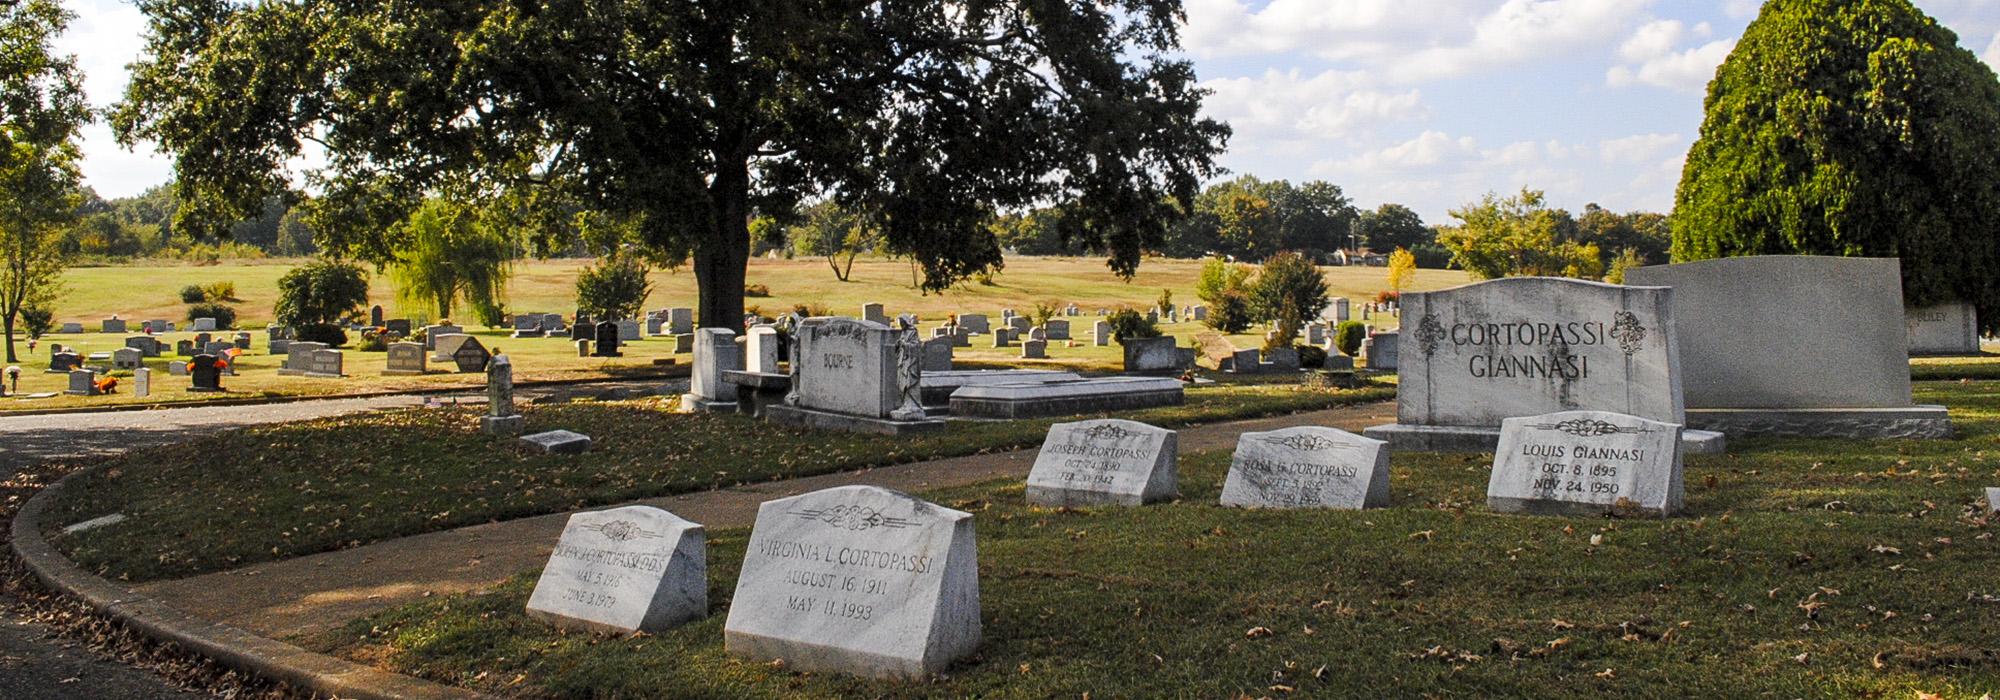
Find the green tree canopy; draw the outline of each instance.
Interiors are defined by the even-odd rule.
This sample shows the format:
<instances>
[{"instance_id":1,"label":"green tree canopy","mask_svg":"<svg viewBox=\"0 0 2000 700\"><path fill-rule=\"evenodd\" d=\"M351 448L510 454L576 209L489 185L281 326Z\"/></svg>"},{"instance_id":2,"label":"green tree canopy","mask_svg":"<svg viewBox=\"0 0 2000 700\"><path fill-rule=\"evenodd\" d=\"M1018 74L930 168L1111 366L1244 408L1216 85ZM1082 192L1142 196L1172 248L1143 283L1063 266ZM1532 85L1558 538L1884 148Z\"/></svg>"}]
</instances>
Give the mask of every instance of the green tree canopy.
<instances>
[{"instance_id":1,"label":"green tree canopy","mask_svg":"<svg viewBox=\"0 0 2000 700\"><path fill-rule=\"evenodd\" d=\"M1160 250L1168 256L1185 258L1200 257L1213 253L1251 261L1260 261L1282 250L1295 250L1315 259L1324 259L1337 250L1348 246L1358 214L1339 186L1322 181L1312 181L1296 186L1285 180L1266 181L1247 175L1209 185L1195 201L1191 215L1176 225Z\"/></svg>"},{"instance_id":2,"label":"green tree canopy","mask_svg":"<svg viewBox=\"0 0 2000 700\"><path fill-rule=\"evenodd\" d=\"M1384 253L1398 249L1412 249L1418 246L1433 243L1435 239L1433 231L1425 225L1419 214L1403 205L1394 203L1384 203L1375 210L1360 213L1356 222L1355 230L1362 246L1378 253Z\"/></svg>"},{"instance_id":3,"label":"green tree canopy","mask_svg":"<svg viewBox=\"0 0 2000 700\"><path fill-rule=\"evenodd\" d=\"M278 299L273 309L276 322L302 330L309 326L331 326L353 317L368 300L367 272L352 264L329 260L316 260L289 271L278 280Z\"/></svg>"},{"instance_id":4,"label":"green tree canopy","mask_svg":"<svg viewBox=\"0 0 2000 700\"><path fill-rule=\"evenodd\" d=\"M1203 92L1178 46L1182 4L1176 0L936 2L932 0L657 1L451 0L375 3L286 0L139 0L150 21L147 45L112 121L123 141L153 140L175 157L180 206L174 227L213 230L213 220L246 218L262 198L288 186L284 167L310 141L325 144L329 162L313 174L324 191L310 206L330 248L356 254L385 245L376 234L434 193L502 198L527 211L538 243L567 234L579 208L630 222L643 251L660 263L690 258L701 287L700 323L728 328L740 324L751 213L794 210L799 201L831 199L876 218L889 251L921 264L926 289L940 289L1001 261L986 220L990 211L1067 204L1077 227L1109 252L1111 269L1128 277L1210 175L1228 128L1198 115Z\"/></svg>"},{"instance_id":5,"label":"green tree canopy","mask_svg":"<svg viewBox=\"0 0 2000 700\"><path fill-rule=\"evenodd\" d=\"M1504 198L1488 192L1481 200L1448 212L1461 223L1440 231L1437 242L1453 253L1453 263L1478 278L1489 279L1510 276L1563 276L1590 279L1601 277L1604 265L1598 244L1579 242L1576 223L1566 210L1549 208L1543 192L1524 188L1519 194Z\"/></svg>"},{"instance_id":6,"label":"green tree canopy","mask_svg":"<svg viewBox=\"0 0 2000 700\"><path fill-rule=\"evenodd\" d=\"M7 362L17 362L13 332L24 311L45 308L58 288L63 267L62 226L74 218L82 201L77 140L80 128L91 119L74 57L52 55L52 41L63 32L72 16L53 0L29 0L0 5L0 324L4 324Z\"/></svg>"},{"instance_id":7,"label":"green tree canopy","mask_svg":"<svg viewBox=\"0 0 2000 700\"><path fill-rule=\"evenodd\" d=\"M400 302L436 311L435 322L451 318L455 303L462 300L475 309L480 319L498 318L516 251L515 243L496 228L482 223L476 211L444 199L431 199L390 233L400 238L393 247L398 253L388 266Z\"/></svg>"},{"instance_id":8,"label":"green tree canopy","mask_svg":"<svg viewBox=\"0 0 2000 700\"><path fill-rule=\"evenodd\" d=\"M2000 328L2000 243L1993 231L2000 218L2000 79L1970 52L1958 46L1956 36L1905 0L1770 0L1710 82L1700 137L1688 154L1672 220L1676 261L1761 254L1805 254L1900 257L1907 304L1922 305L1955 299L1975 302L1987 329Z\"/></svg>"}]
</instances>

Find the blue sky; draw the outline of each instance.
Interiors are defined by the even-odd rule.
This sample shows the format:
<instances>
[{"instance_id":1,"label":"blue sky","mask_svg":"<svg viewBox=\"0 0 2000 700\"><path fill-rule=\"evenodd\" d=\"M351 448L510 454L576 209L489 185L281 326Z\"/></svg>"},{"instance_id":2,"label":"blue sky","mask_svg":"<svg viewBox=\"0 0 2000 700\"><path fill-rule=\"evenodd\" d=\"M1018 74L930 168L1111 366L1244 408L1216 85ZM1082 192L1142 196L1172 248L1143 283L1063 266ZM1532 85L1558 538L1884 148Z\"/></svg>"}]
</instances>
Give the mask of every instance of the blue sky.
<instances>
[{"instance_id":1,"label":"blue sky","mask_svg":"<svg viewBox=\"0 0 2000 700\"><path fill-rule=\"evenodd\" d=\"M1668 210L1684 153L1699 129L1703 88L1761 3L1751 0L1185 0L1188 19L1182 41L1205 85L1214 90L1205 111L1237 129L1222 163L1234 172L1295 181L1321 179L1340 185L1363 209L1394 201L1410 206L1432 223L1449 223L1446 211L1490 191L1511 192L1525 186L1547 191L1553 204L1576 210L1593 201L1614 210ZM140 50L144 19L130 3L113 0L72 0L66 4L79 15L60 47L79 56L93 103L109 104L123 91L126 65ZM85 180L105 197L132 195L171 176L170 163L146 147L126 152L101 123L86 131ZM2000 0L1917 0L1916 5L1957 33L1965 47L2000 67Z\"/></svg>"}]
</instances>

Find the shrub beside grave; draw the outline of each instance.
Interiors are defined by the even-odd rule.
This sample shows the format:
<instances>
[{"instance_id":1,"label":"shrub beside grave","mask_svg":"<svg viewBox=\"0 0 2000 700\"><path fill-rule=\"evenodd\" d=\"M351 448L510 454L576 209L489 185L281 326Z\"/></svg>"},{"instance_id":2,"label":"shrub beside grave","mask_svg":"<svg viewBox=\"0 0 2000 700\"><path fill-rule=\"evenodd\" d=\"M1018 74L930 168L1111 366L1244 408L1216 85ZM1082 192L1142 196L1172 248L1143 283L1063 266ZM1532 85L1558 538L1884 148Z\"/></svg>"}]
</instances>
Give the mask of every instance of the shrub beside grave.
<instances>
[{"instance_id":1,"label":"shrub beside grave","mask_svg":"<svg viewBox=\"0 0 2000 700\"><path fill-rule=\"evenodd\" d=\"M187 320L192 321L199 318L214 318L218 330L233 328L236 320L236 312L231 306L210 302L204 302L189 305L186 315Z\"/></svg>"},{"instance_id":2,"label":"shrub beside grave","mask_svg":"<svg viewBox=\"0 0 2000 700\"><path fill-rule=\"evenodd\" d=\"M343 347L347 342L347 335L340 327L330 324L313 324L296 328L295 340L305 342L322 343L334 348Z\"/></svg>"},{"instance_id":3,"label":"shrub beside grave","mask_svg":"<svg viewBox=\"0 0 2000 700\"><path fill-rule=\"evenodd\" d=\"M1153 338L1161 336L1156 323L1138 312L1128 308L1115 311L1106 319L1113 331L1113 338L1121 344L1129 339Z\"/></svg>"},{"instance_id":4,"label":"shrub beside grave","mask_svg":"<svg viewBox=\"0 0 2000 700\"><path fill-rule=\"evenodd\" d=\"M184 303L193 304L204 302L208 299L206 291L199 285L187 285L180 290L179 295L180 300Z\"/></svg>"},{"instance_id":5,"label":"shrub beside grave","mask_svg":"<svg viewBox=\"0 0 2000 700\"><path fill-rule=\"evenodd\" d=\"M1357 356L1361 346L1366 337L1366 325L1358 321L1344 321L1337 325L1334 336L1334 345L1343 354L1352 357Z\"/></svg>"}]
</instances>

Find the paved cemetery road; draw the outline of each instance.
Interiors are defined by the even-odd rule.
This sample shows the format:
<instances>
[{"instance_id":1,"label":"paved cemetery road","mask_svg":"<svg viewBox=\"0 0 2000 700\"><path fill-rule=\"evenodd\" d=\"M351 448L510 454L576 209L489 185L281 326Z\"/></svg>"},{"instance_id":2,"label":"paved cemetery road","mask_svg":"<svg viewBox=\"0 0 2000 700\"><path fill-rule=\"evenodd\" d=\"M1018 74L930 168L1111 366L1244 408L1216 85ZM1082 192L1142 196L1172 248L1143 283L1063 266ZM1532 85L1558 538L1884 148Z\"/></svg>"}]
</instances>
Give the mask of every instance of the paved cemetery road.
<instances>
[{"instance_id":1,"label":"paved cemetery road","mask_svg":"<svg viewBox=\"0 0 2000 700\"><path fill-rule=\"evenodd\" d=\"M31 416L0 416L0 471L15 479L24 467L48 460L114 456L130 449L166 445L211 432L421 405L425 396L389 396L356 399L336 399L263 405L166 408L155 410ZM0 593L0 697L8 700L202 698L210 695L176 689L152 673L102 656L81 644L55 636L50 629L19 616L20 601ZM523 401L554 392L579 393L623 387L639 389L660 387L659 379L648 382L614 382L537 390L526 386L516 394ZM483 394L470 392L460 395L432 396L433 401L483 402Z\"/></svg>"}]
</instances>

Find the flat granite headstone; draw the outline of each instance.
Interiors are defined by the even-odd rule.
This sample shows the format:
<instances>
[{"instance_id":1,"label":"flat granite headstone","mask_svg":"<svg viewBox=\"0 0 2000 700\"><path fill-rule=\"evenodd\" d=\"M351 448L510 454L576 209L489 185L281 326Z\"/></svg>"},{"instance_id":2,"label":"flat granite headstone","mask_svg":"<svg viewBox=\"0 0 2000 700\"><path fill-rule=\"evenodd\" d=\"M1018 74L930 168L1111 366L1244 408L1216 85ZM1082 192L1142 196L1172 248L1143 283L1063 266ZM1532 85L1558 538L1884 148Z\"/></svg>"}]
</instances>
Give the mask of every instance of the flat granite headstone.
<instances>
[{"instance_id":1,"label":"flat granite headstone","mask_svg":"<svg viewBox=\"0 0 2000 700\"><path fill-rule=\"evenodd\" d=\"M782 659L788 670L838 672L871 677L915 679L934 674L977 649L981 636L976 543L972 516L887 489L870 486L844 486L762 503L750 538L724 630L726 653L762 663Z\"/></svg>"},{"instance_id":2,"label":"flat granite headstone","mask_svg":"<svg viewBox=\"0 0 2000 700\"><path fill-rule=\"evenodd\" d=\"M1917 406L1912 399L1907 327L1893 321L1904 316L1900 267L1896 259L1817 256L1750 256L1635 268L1627 272L1627 283L1672 286L1682 361L1687 413L1684 421L1628 411L1624 412L1736 435L1935 439L1951 437L1951 422L1944 406Z\"/></svg>"},{"instance_id":3,"label":"flat granite headstone","mask_svg":"<svg viewBox=\"0 0 2000 700\"><path fill-rule=\"evenodd\" d=\"M660 509L646 506L627 506L571 515L526 605L527 615L560 627L618 634L643 632L658 633L707 615L706 543L704 527Z\"/></svg>"},{"instance_id":4,"label":"flat granite headstone","mask_svg":"<svg viewBox=\"0 0 2000 700\"><path fill-rule=\"evenodd\" d=\"M519 439L543 453L570 455L582 454L588 450L592 440L587 436L567 430L556 430L523 436Z\"/></svg>"},{"instance_id":5,"label":"flat granite headstone","mask_svg":"<svg viewBox=\"0 0 2000 700\"><path fill-rule=\"evenodd\" d=\"M1177 498L1177 432L1129 420L1103 419L1051 425L1027 481L1026 496L1029 503L1048 506L1079 506L1105 504L1135 506Z\"/></svg>"},{"instance_id":6,"label":"flat granite headstone","mask_svg":"<svg viewBox=\"0 0 2000 700\"><path fill-rule=\"evenodd\" d=\"M1352 510L1389 506L1389 453L1387 443L1330 427L1302 426L1272 431L1243 433L1239 438L1220 499L1222 505L1257 508L1318 508Z\"/></svg>"},{"instance_id":7,"label":"flat granite headstone","mask_svg":"<svg viewBox=\"0 0 2000 700\"><path fill-rule=\"evenodd\" d=\"M1602 411L1574 411L1506 419L1488 483L1488 506L1498 512L1595 516L1613 512L1664 517L1680 512L1684 499L1680 425Z\"/></svg>"},{"instance_id":8,"label":"flat granite headstone","mask_svg":"<svg viewBox=\"0 0 2000 700\"><path fill-rule=\"evenodd\" d=\"M1964 302L1952 302L1921 308L1906 309L1905 321L1910 355L1944 356L1957 355L1978 355L1981 351L1976 307Z\"/></svg>"}]
</instances>

